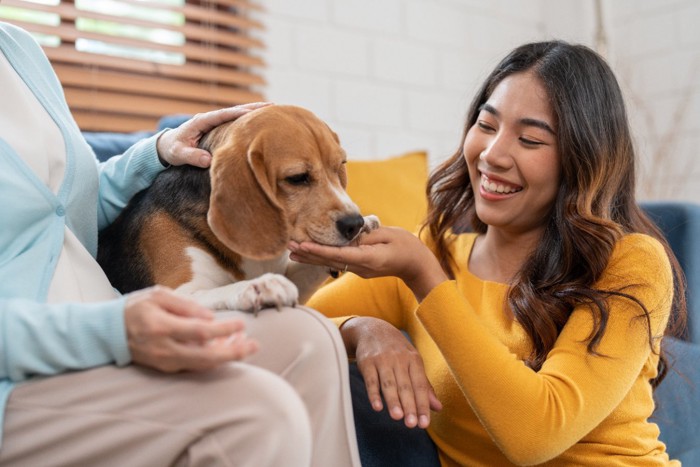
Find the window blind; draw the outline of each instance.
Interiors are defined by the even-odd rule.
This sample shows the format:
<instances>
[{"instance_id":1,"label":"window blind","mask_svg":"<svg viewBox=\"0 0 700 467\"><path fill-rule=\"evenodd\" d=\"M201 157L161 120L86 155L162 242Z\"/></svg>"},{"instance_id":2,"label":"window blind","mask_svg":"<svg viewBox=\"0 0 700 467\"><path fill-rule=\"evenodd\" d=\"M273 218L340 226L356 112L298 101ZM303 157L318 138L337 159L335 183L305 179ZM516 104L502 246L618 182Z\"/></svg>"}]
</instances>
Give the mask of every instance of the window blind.
<instances>
[{"instance_id":1,"label":"window blind","mask_svg":"<svg viewBox=\"0 0 700 467\"><path fill-rule=\"evenodd\" d=\"M31 32L42 45L63 85L67 101L80 128L89 131L132 131L154 129L159 118L168 114L192 114L238 104L263 100L261 89L264 84L261 74L265 62L257 55L265 45L255 36L264 26L254 18L260 7L250 0L71 0L3 0L0 4L0 17Z\"/></svg>"}]
</instances>

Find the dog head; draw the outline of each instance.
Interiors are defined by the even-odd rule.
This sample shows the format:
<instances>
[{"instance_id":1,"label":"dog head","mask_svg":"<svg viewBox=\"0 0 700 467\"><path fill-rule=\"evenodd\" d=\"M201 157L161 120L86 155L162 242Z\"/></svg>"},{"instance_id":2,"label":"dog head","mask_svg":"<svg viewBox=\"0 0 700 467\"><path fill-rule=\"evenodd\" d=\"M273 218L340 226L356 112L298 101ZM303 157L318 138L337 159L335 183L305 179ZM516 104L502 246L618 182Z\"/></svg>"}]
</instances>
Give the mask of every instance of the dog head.
<instances>
[{"instance_id":1,"label":"dog head","mask_svg":"<svg viewBox=\"0 0 700 467\"><path fill-rule=\"evenodd\" d=\"M232 122L221 125L205 136L201 145L212 153L210 203L207 220L214 234L230 249L246 257L261 259L271 258L282 253L289 241L311 241L332 245L348 244L358 233L363 225L363 218L345 190L347 181L345 166L346 156L335 133L309 110L293 106L271 105L253 111Z\"/></svg>"}]
</instances>

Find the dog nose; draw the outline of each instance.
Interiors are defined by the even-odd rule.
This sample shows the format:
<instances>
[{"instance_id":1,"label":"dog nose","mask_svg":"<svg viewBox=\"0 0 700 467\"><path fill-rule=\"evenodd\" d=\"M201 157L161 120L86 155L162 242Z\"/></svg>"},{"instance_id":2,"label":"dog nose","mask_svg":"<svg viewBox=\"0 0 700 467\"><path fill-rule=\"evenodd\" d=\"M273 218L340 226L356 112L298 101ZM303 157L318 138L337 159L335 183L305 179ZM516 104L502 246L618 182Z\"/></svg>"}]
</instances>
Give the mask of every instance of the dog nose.
<instances>
[{"instance_id":1,"label":"dog nose","mask_svg":"<svg viewBox=\"0 0 700 467\"><path fill-rule=\"evenodd\" d=\"M338 230L347 240L351 240L355 238L364 224L364 220L361 215L357 214L358 215L351 215L343 217L336 221L336 226Z\"/></svg>"}]
</instances>

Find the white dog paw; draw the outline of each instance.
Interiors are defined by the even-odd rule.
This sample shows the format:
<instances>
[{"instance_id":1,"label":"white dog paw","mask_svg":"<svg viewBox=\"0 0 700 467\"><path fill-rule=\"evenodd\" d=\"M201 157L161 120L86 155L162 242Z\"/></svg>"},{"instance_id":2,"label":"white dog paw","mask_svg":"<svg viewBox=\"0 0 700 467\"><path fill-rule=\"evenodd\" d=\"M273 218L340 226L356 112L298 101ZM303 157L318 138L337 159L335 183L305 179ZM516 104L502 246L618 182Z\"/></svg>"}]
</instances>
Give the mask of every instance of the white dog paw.
<instances>
[{"instance_id":1,"label":"white dog paw","mask_svg":"<svg viewBox=\"0 0 700 467\"><path fill-rule=\"evenodd\" d=\"M363 217L364 221L364 224L362 228L361 233L368 233L380 227L380 223L379 218L375 215L369 215Z\"/></svg>"},{"instance_id":2,"label":"white dog paw","mask_svg":"<svg viewBox=\"0 0 700 467\"><path fill-rule=\"evenodd\" d=\"M240 310L252 312L256 314L261 308L274 307L279 309L285 306L297 306L299 296L297 286L283 275L271 273L267 273L255 279L248 280L246 285L240 293L236 300L235 308Z\"/></svg>"}]
</instances>

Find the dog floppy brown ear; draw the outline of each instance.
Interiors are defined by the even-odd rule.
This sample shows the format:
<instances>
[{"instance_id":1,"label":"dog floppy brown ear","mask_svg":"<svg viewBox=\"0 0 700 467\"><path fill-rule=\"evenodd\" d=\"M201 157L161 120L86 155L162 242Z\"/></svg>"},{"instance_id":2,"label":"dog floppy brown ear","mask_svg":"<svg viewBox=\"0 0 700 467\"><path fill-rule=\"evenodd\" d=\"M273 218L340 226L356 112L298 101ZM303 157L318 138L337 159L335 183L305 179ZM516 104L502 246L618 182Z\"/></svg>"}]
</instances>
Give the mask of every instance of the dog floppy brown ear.
<instances>
[{"instance_id":1,"label":"dog floppy brown ear","mask_svg":"<svg viewBox=\"0 0 700 467\"><path fill-rule=\"evenodd\" d=\"M210 204L208 214L208 224L218 239L233 251L245 257L260 259L267 259L278 255L285 250L288 240L288 226L282 208L276 200L274 174L269 173L264 157L260 136L256 137L247 146L244 141L248 139L239 134L228 138L212 151Z\"/></svg>"}]
</instances>

